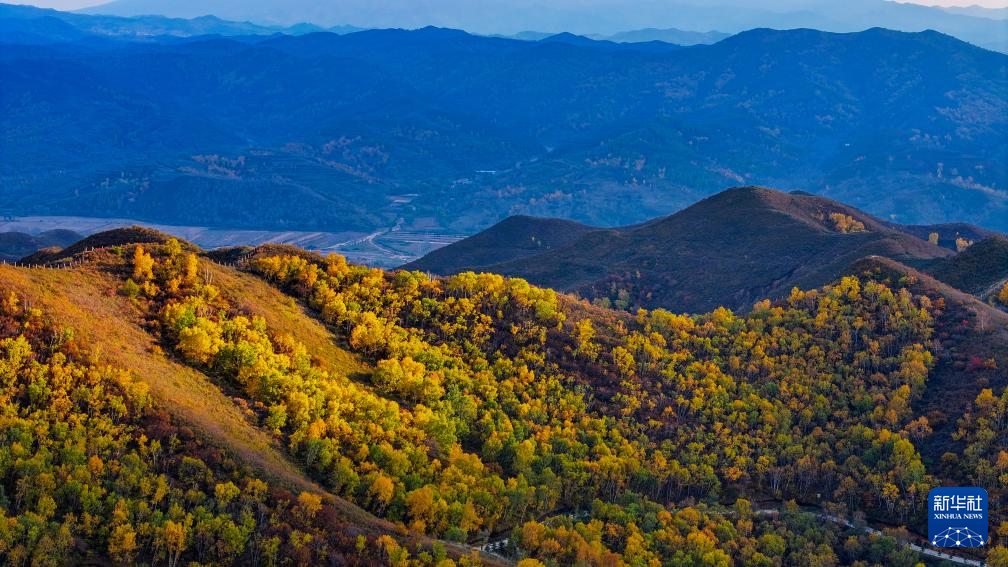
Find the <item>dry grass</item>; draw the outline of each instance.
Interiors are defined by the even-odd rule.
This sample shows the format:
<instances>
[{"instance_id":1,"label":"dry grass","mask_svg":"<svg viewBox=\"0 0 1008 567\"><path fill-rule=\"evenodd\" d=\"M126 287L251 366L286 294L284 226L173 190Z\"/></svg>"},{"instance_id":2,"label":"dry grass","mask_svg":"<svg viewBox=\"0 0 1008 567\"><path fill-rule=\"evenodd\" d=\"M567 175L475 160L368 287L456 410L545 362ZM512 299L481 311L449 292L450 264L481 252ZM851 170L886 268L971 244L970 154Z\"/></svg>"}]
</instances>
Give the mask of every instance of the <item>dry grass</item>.
<instances>
[{"instance_id":1,"label":"dry grass","mask_svg":"<svg viewBox=\"0 0 1008 567\"><path fill-rule=\"evenodd\" d=\"M130 370L147 384L161 407L199 432L210 443L230 451L257 470L263 477L295 491L308 491L326 496L348 521L374 534L388 533L417 544L429 543L429 538L408 533L393 523L376 517L355 505L330 493L309 478L286 455L273 437L249 423L238 406L203 374L160 353L152 336L142 328L140 312L119 295L117 279L91 266L68 269L29 269L0 264L0 290L16 292L28 306L41 309L59 325L71 328L89 344L103 362ZM217 283L227 293L244 298L251 311L266 318L271 326L304 342L329 371L348 375L368 371L368 367L352 354L340 348L325 327L282 293L253 276L208 263ZM472 552L471 547L445 543L455 556ZM505 565L499 559L483 555L484 565Z\"/></svg>"},{"instance_id":2,"label":"dry grass","mask_svg":"<svg viewBox=\"0 0 1008 567\"><path fill-rule=\"evenodd\" d=\"M203 374L160 354L151 335L140 326L139 313L117 295L117 282L107 275L90 268L68 270L15 268L0 265L0 286L16 291L30 305L41 309L61 325L71 327L90 344L104 362L129 369L149 385L155 398L175 416L197 428L213 442L228 448L272 477L295 489L322 492L321 488L306 479L289 460L280 454L272 437L249 424L237 406Z\"/></svg>"},{"instance_id":3,"label":"dry grass","mask_svg":"<svg viewBox=\"0 0 1008 567\"><path fill-rule=\"evenodd\" d=\"M288 335L305 345L322 368L333 374L348 377L358 374L368 374L372 369L357 356L341 347L325 326L301 304L254 275L228 268L203 260L201 265L209 271L213 282L231 303L252 314L262 316L267 322L270 328L279 333Z\"/></svg>"}]
</instances>

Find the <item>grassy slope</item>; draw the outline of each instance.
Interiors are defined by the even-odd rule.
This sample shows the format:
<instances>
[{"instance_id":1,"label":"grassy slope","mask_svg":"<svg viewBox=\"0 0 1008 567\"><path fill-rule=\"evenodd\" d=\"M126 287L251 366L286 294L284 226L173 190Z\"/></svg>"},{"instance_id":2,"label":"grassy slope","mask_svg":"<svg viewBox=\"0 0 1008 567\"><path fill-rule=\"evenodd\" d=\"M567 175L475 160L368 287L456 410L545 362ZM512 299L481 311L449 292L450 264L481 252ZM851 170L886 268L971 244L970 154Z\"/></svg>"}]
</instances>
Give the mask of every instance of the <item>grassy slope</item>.
<instances>
[{"instance_id":1,"label":"grassy slope","mask_svg":"<svg viewBox=\"0 0 1008 567\"><path fill-rule=\"evenodd\" d=\"M293 464L283 457L269 436L249 424L237 406L216 387L206 376L163 355L157 354L153 338L141 328L138 313L118 298L116 281L90 267L68 270L46 269L21 269L0 265L0 277L5 287L14 290L33 306L41 309L64 325L85 336L89 344L95 345L103 361L134 371L138 377L148 383L159 402L169 408L173 414L195 427L217 444L230 448L253 465L295 489L322 492L321 488L306 480Z\"/></svg>"},{"instance_id":2,"label":"grassy slope","mask_svg":"<svg viewBox=\"0 0 1008 567\"><path fill-rule=\"evenodd\" d=\"M333 335L308 310L291 298L257 277L225 267L204 261L204 265L212 275L213 281L228 300L250 314L262 316L274 331L292 336L305 345L325 370L348 377L370 373L370 368L354 354L338 345Z\"/></svg>"},{"instance_id":3,"label":"grassy slope","mask_svg":"<svg viewBox=\"0 0 1008 567\"><path fill-rule=\"evenodd\" d=\"M158 402L174 416L187 423L213 444L231 451L266 477L295 491L308 491L327 496L348 520L374 534L390 533L404 535L398 527L332 494L310 479L283 452L283 448L269 435L248 422L237 404L205 375L164 355L158 354L154 338L143 329L141 315L117 294L118 284L113 278L89 265L72 269L29 269L0 264L0 280L4 289L15 291L30 305L41 309L65 326L72 328L96 348L103 361L129 369L149 385ZM323 325L287 296L256 277L203 260L203 267L211 273L217 286L230 298L241 297L243 309L264 317L270 326L301 341L328 370L349 376L369 372L369 368L354 355L339 347ZM452 555L468 554L471 548L445 542ZM499 559L483 555L485 565L503 565ZM410 541L426 543L428 538L410 534Z\"/></svg>"}]
</instances>

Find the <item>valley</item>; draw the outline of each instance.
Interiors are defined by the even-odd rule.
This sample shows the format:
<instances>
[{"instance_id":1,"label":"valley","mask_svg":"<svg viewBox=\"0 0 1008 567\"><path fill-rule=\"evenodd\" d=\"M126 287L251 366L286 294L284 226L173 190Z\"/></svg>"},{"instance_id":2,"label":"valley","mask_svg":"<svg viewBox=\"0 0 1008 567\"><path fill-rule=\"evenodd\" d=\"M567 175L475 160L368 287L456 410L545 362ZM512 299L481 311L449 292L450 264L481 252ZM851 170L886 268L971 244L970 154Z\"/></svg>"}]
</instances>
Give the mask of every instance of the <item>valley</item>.
<instances>
[{"instance_id":1,"label":"valley","mask_svg":"<svg viewBox=\"0 0 1008 567\"><path fill-rule=\"evenodd\" d=\"M323 253L339 253L352 261L378 267L391 268L415 260L431 251L462 239L463 235L445 234L427 230L405 229L399 224L367 234L359 232L281 231L234 229L156 224L129 219L112 219L88 217L28 216L0 220L0 233L21 233L29 235L55 230L67 230L79 235L88 235L121 227L144 226L174 235L208 249L232 246L256 246L267 243L288 244ZM41 242L19 245L6 255L8 261L15 261L51 244ZM0 239L0 256L6 250Z\"/></svg>"}]
</instances>

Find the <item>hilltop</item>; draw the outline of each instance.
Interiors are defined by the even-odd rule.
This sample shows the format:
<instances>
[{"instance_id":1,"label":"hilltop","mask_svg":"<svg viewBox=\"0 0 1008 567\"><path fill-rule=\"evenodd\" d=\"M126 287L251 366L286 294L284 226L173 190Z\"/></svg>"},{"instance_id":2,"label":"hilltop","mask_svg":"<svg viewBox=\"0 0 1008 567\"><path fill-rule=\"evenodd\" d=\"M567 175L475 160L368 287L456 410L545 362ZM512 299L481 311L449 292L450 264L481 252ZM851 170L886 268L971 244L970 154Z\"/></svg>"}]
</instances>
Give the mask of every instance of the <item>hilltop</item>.
<instances>
[{"instance_id":1,"label":"hilltop","mask_svg":"<svg viewBox=\"0 0 1008 567\"><path fill-rule=\"evenodd\" d=\"M566 232L566 242L538 251L528 244L538 238L540 228L552 226L552 221L510 220L473 237L448 246L405 267L443 273L480 270L527 278L536 284L574 292L621 307L662 307L677 311L702 312L722 305L744 310L763 297L785 297L793 287L815 287L839 277L852 262L869 255L879 255L910 262L932 260L952 255L951 251L918 238L847 205L805 193L788 193L757 187L741 187L707 198L673 215L629 227L587 230L583 225ZM526 232L515 233L515 226ZM520 245L520 253L511 249Z\"/></svg>"},{"instance_id":2,"label":"hilltop","mask_svg":"<svg viewBox=\"0 0 1008 567\"><path fill-rule=\"evenodd\" d=\"M40 249L67 246L81 239L81 235L75 232L67 230L50 230L34 235L18 232L0 232L0 259L10 262L15 261Z\"/></svg>"},{"instance_id":3,"label":"hilltop","mask_svg":"<svg viewBox=\"0 0 1008 567\"><path fill-rule=\"evenodd\" d=\"M493 265L529 257L566 246L588 233L598 229L588 225L561 219L551 219L523 216L512 216L488 229L466 239L462 242L426 254L423 259L406 266L439 274L451 274L466 270L479 271L493 271Z\"/></svg>"},{"instance_id":4,"label":"hilltop","mask_svg":"<svg viewBox=\"0 0 1008 567\"><path fill-rule=\"evenodd\" d=\"M120 246L128 244L162 244L174 237L168 234L155 229L137 226L131 226L97 233L83 238L75 239L64 245L66 247L54 246L34 250L20 259L20 263L29 265L50 263L71 258L88 250ZM198 248L188 243L186 245L191 251Z\"/></svg>"},{"instance_id":5,"label":"hilltop","mask_svg":"<svg viewBox=\"0 0 1008 567\"><path fill-rule=\"evenodd\" d=\"M997 294L1008 279L1008 236L995 235L973 244L959 254L927 264L924 269L938 279L956 288L986 300Z\"/></svg>"}]
</instances>

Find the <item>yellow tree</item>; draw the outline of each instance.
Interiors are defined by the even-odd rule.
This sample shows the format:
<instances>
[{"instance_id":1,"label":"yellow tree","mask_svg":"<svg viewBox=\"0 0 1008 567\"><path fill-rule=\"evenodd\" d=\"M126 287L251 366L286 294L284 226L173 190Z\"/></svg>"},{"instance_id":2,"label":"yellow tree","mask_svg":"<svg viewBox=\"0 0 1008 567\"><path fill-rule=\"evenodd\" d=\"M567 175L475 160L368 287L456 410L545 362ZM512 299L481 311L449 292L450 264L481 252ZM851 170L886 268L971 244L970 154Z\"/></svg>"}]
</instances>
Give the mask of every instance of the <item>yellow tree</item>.
<instances>
[{"instance_id":1,"label":"yellow tree","mask_svg":"<svg viewBox=\"0 0 1008 567\"><path fill-rule=\"evenodd\" d=\"M377 505L377 511L381 514L391 501L394 494L394 482L388 477L379 473L374 479L369 490L369 495L373 498Z\"/></svg>"},{"instance_id":2,"label":"yellow tree","mask_svg":"<svg viewBox=\"0 0 1008 567\"><path fill-rule=\"evenodd\" d=\"M621 346L613 347L612 353L613 361L622 376L626 377L633 375L636 370L636 363L631 353L625 348Z\"/></svg>"},{"instance_id":3,"label":"yellow tree","mask_svg":"<svg viewBox=\"0 0 1008 567\"><path fill-rule=\"evenodd\" d=\"M986 565L989 567L1008 567L1008 548L999 546L991 549L987 557Z\"/></svg>"},{"instance_id":4,"label":"yellow tree","mask_svg":"<svg viewBox=\"0 0 1008 567\"><path fill-rule=\"evenodd\" d=\"M582 355L589 360L593 361L597 358L599 351L599 346L593 342L595 335L595 330L591 320L586 318L575 323L575 338L577 342L577 346L576 355Z\"/></svg>"},{"instance_id":5,"label":"yellow tree","mask_svg":"<svg viewBox=\"0 0 1008 567\"><path fill-rule=\"evenodd\" d=\"M115 527L109 535L108 542L108 551L110 556L119 564L124 565L128 565L132 564L133 556L137 548L136 535L135 530L127 523L123 523Z\"/></svg>"},{"instance_id":6,"label":"yellow tree","mask_svg":"<svg viewBox=\"0 0 1008 567\"><path fill-rule=\"evenodd\" d=\"M308 492L301 492L297 498L298 502L296 509L296 513L301 516L305 523L309 523L314 520L315 516L322 509L322 499L320 495L315 494Z\"/></svg>"},{"instance_id":7,"label":"yellow tree","mask_svg":"<svg viewBox=\"0 0 1008 567\"><path fill-rule=\"evenodd\" d=\"M134 251L133 262L133 279L140 282L146 281L153 278L153 274L152 269L154 265L154 259L146 252L141 245L137 245Z\"/></svg>"},{"instance_id":8,"label":"yellow tree","mask_svg":"<svg viewBox=\"0 0 1008 567\"><path fill-rule=\"evenodd\" d=\"M165 524L162 530L163 543L167 551L167 559L169 567L177 567L182 553L186 550L189 528L192 522L192 516L188 515L185 521L179 524L169 519Z\"/></svg>"},{"instance_id":9,"label":"yellow tree","mask_svg":"<svg viewBox=\"0 0 1008 567\"><path fill-rule=\"evenodd\" d=\"M198 274L199 263L195 254L191 253L186 256L185 271L185 278L187 282L191 284L196 282Z\"/></svg>"}]
</instances>

